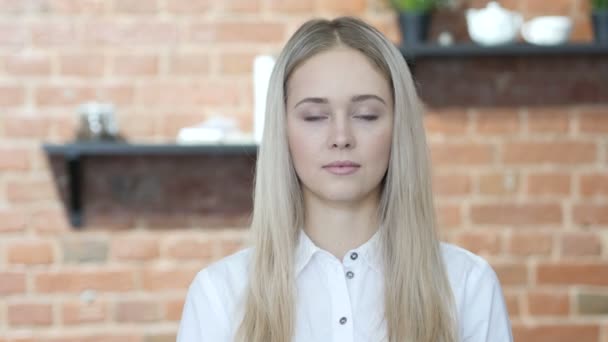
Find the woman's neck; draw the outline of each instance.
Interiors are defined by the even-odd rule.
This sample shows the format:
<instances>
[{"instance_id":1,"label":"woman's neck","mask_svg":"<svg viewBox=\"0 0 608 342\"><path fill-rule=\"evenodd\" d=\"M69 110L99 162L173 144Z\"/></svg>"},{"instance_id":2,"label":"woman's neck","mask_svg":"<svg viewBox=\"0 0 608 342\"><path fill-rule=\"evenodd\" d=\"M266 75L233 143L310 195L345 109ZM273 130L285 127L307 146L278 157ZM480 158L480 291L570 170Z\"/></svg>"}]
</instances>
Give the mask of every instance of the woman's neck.
<instances>
[{"instance_id":1,"label":"woman's neck","mask_svg":"<svg viewBox=\"0 0 608 342\"><path fill-rule=\"evenodd\" d=\"M324 200L310 193L304 192L305 212L305 224L304 229L307 234L316 245L342 260L346 252L361 245L370 239L379 227L377 212L379 200L379 192L370 193L366 198L355 202L342 202Z\"/></svg>"}]
</instances>

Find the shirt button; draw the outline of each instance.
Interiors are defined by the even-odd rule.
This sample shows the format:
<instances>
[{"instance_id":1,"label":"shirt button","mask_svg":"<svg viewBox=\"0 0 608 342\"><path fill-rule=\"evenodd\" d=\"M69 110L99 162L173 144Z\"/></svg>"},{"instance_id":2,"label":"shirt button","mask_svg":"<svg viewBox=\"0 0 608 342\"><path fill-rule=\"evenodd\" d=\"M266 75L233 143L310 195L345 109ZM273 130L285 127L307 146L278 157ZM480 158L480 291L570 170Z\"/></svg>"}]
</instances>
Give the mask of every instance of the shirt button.
<instances>
[{"instance_id":1,"label":"shirt button","mask_svg":"<svg viewBox=\"0 0 608 342\"><path fill-rule=\"evenodd\" d=\"M345 317L341 317L339 321L341 325L343 325L347 322L347 318Z\"/></svg>"},{"instance_id":2,"label":"shirt button","mask_svg":"<svg viewBox=\"0 0 608 342\"><path fill-rule=\"evenodd\" d=\"M351 253L350 257L352 260L356 260L358 258L358 254L356 252L352 252L354 253Z\"/></svg>"},{"instance_id":3,"label":"shirt button","mask_svg":"<svg viewBox=\"0 0 608 342\"><path fill-rule=\"evenodd\" d=\"M348 271L346 274L347 278L352 279L354 277L354 273L352 271Z\"/></svg>"}]
</instances>

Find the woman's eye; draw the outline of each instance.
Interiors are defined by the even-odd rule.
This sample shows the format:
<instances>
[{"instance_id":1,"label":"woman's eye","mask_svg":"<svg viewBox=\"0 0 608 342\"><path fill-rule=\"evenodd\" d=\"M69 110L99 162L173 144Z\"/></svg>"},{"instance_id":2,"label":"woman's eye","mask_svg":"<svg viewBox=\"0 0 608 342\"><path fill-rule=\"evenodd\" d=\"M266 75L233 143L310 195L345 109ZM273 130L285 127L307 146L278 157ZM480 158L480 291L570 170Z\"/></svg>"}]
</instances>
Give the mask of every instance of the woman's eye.
<instances>
[{"instance_id":1,"label":"woman's eye","mask_svg":"<svg viewBox=\"0 0 608 342\"><path fill-rule=\"evenodd\" d=\"M368 121L373 121L377 119L379 117L376 115L357 115L356 118L359 118Z\"/></svg>"},{"instance_id":2,"label":"woman's eye","mask_svg":"<svg viewBox=\"0 0 608 342\"><path fill-rule=\"evenodd\" d=\"M305 121L319 121L325 119L325 116L309 116L304 118Z\"/></svg>"}]
</instances>

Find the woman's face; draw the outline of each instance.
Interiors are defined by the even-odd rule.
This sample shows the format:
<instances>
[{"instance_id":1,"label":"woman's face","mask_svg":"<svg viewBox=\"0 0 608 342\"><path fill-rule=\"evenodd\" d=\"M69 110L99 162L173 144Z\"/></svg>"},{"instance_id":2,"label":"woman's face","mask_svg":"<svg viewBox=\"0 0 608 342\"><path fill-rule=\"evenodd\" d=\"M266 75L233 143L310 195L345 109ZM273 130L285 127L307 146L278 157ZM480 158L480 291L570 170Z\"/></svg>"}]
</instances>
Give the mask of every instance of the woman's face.
<instances>
[{"instance_id":1,"label":"woman's face","mask_svg":"<svg viewBox=\"0 0 608 342\"><path fill-rule=\"evenodd\" d=\"M361 201L373 198L379 194L381 181L387 170L392 136L393 118L393 101L390 83L361 52L346 48L335 48L312 56L296 68L287 83L287 130L290 153L305 196L313 196L325 201Z\"/></svg>"}]
</instances>

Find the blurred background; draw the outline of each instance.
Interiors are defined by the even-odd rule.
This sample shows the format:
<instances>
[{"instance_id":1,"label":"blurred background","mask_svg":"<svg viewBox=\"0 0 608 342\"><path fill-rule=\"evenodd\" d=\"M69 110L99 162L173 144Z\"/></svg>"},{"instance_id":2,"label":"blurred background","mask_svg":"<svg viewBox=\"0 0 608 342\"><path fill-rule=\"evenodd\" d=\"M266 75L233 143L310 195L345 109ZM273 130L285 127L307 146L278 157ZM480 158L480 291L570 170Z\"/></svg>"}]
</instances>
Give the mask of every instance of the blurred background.
<instances>
[{"instance_id":1,"label":"blurred background","mask_svg":"<svg viewBox=\"0 0 608 342\"><path fill-rule=\"evenodd\" d=\"M433 163L434 188L442 239L476 252L491 262L501 281L512 322L515 342L608 342L608 65L608 51L592 31L592 1L583 0L507 0L498 2L510 13L496 10L480 21L501 23L497 37L512 29L503 25L517 12L526 22L540 16L565 16L571 21L565 41L547 48L524 44L522 35L507 37L511 45L480 50L480 42L471 42L466 10L486 7L487 0L453 1L432 11L428 35L422 43L403 42L396 7L383 0L0 0L0 342L59 341L174 342L187 288L198 269L243 247L250 211L255 144L248 140L254 130L254 58L261 55L274 56L299 25L312 17L359 16L383 31L408 57L426 108L425 121ZM177 141L181 128L200 125L230 127L240 143L195 145L193 141ZM97 133L102 111L111 124L105 138ZM442 50L424 49L428 44L441 45ZM113 106L83 106L92 101Z\"/></svg>"}]
</instances>

